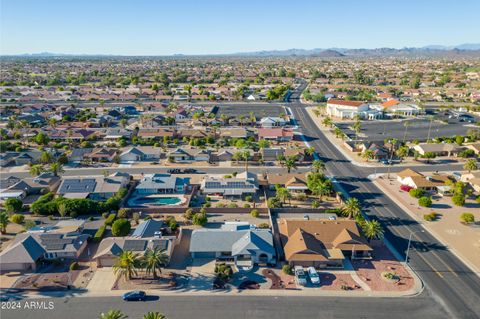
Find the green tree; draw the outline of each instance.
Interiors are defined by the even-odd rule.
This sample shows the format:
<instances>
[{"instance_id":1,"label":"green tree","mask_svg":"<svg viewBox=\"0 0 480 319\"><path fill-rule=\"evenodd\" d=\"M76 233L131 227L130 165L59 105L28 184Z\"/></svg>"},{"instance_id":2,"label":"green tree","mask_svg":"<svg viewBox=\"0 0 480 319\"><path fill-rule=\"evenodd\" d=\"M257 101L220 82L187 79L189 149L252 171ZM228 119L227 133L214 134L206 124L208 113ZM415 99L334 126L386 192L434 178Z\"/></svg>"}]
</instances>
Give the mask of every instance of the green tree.
<instances>
[{"instance_id":1,"label":"green tree","mask_svg":"<svg viewBox=\"0 0 480 319\"><path fill-rule=\"evenodd\" d=\"M319 160L314 160L312 164L312 167L315 173L323 173L325 169L325 163L323 161Z\"/></svg>"},{"instance_id":2,"label":"green tree","mask_svg":"<svg viewBox=\"0 0 480 319\"><path fill-rule=\"evenodd\" d=\"M192 221L193 225L202 226L204 226L208 221L208 220L207 216L205 212L199 212L195 214L194 214L192 218Z\"/></svg>"},{"instance_id":3,"label":"green tree","mask_svg":"<svg viewBox=\"0 0 480 319\"><path fill-rule=\"evenodd\" d=\"M430 207L432 204L432 202L431 198L426 196L422 196L422 197L418 199L418 202L419 206L424 207Z\"/></svg>"},{"instance_id":4,"label":"green tree","mask_svg":"<svg viewBox=\"0 0 480 319\"><path fill-rule=\"evenodd\" d=\"M383 228L382 227L380 223L376 220L371 220L373 221L365 221L362 225L362 229L365 236L367 238L370 240L375 239L379 239L383 238L384 234Z\"/></svg>"},{"instance_id":5,"label":"green tree","mask_svg":"<svg viewBox=\"0 0 480 319\"><path fill-rule=\"evenodd\" d=\"M287 188L281 187L276 190L276 196L284 203L286 203L286 201L291 199L292 197L292 196L290 192Z\"/></svg>"},{"instance_id":6,"label":"green tree","mask_svg":"<svg viewBox=\"0 0 480 319\"><path fill-rule=\"evenodd\" d=\"M296 156L290 156L287 158L286 159L284 164L287 169L287 172L290 173L291 171L291 169L296 169L297 167L296 162L297 164L297 160L298 160Z\"/></svg>"},{"instance_id":7,"label":"green tree","mask_svg":"<svg viewBox=\"0 0 480 319\"><path fill-rule=\"evenodd\" d=\"M158 246L153 249L146 249L143 259L143 264L146 271L147 275L152 274L154 279L158 278L157 277L157 271L161 272L161 268L167 265L169 260L169 256L165 252L165 250L161 250Z\"/></svg>"},{"instance_id":8,"label":"green tree","mask_svg":"<svg viewBox=\"0 0 480 319\"><path fill-rule=\"evenodd\" d=\"M3 234L7 233L6 232L6 228L7 226L10 222L8 214L4 211L0 211L0 232Z\"/></svg>"},{"instance_id":9,"label":"green tree","mask_svg":"<svg viewBox=\"0 0 480 319\"><path fill-rule=\"evenodd\" d=\"M460 217L461 221L465 223L474 223L475 221L474 215L471 213L462 213L462 215Z\"/></svg>"},{"instance_id":10,"label":"green tree","mask_svg":"<svg viewBox=\"0 0 480 319\"><path fill-rule=\"evenodd\" d=\"M158 312L147 312L143 317L143 319L165 319L166 317Z\"/></svg>"},{"instance_id":11,"label":"green tree","mask_svg":"<svg viewBox=\"0 0 480 319\"><path fill-rule=\"evenodd\" d=\"M464 165L464 169L468 171L470 173L472 171L478 170L478 165L476 159L469 159Z\"/></svg>"},{"instance_id":12,"label":"green tree","mask_svg":"<svg viewBox=\"0 0 480 319\"><path fill-rule=\"evenodd\" d=\"M22 212L21 211L23 207L23 203L22 200L15 198L9 198L5 200L4 205L5 208L8 214L9 213L10 214Z\"/></svg>"},{"instance_id":13,"label":"green tree","mask_svg":"<svg viewBox=\"0 0 480 319\"><path fill-rule=\"evenodd\" d=\"M118 219L113 223L112 228L112 235L115 236L120 237L127 236L129 233L131 229L131 225L129 219L125 219L121 218L123 219Z\"/></svg>"},{"instance_id":14,"label":"green tree","mask_svg":"<svg viewBox=\"0 0 480 319\"><path fill-rule=\"evenodd\" d=\"M22 224L24 222L25 216L21 214L15 214L11 216L10 219L13 223L20 224Z\"/></svg>"},{"instance_id":15,"label":"green tree","mask_svg":"<svg viewBox=\"0 0 480 319\"><path fill-rule=\"evenodd\" d=\"M345 202L341 209L344 214L348 216L349 220L356 216L360 214L361 210L361 207L359 202L357 198L351 197L345 201Z\"/></svg>"},{"instance_id":16,"label":"green tree","mask_svg":"<svg viewBox=\"0 0 480 319\"><path fill-rule=\"evenodd\" d=\"M141 266L141 261L138 253L134 253L133 251L122 251L118 257L113 267L114 273L119 277L123 276L126 280L130 280L134 276L138 276L138 270Z\"/></svg>"},{"instance_id":17,"label":"green tree","mask_svg":"<svg viewBox=\"0 0 480 319\"><path fill-rule=\"evenodd\" d=\"M362 157L368 162L369 160L374 158L374 156L375 156L373 151L369 149L367 149L362 153Z\"/></svg>"},{"instance_id":18,"label":"green tree","mask_svg":"<svg viewBox=\"0 0 480 319\"><path fill-rule=\"evenodd\" d=\"M52 162L53 161L53 157L52 156L49 152L45 151L43 151L39 159L42 164L48 164Z\"/></svg>"},{"instance_id":19,"label":"green tree","mask_svg":"<svg viewBox=\"0 0 480 319\"><path fill-rule=\"evenodd\" d=\"M462 193L457 193L452 196L452 202L457 206L464 206L465 204L465 195Z\"/></svg>"},{"instance_id":20,"label":"green tree","mask_svg":"<svg viewBox=\"0 0 480 319\"><path fill-rule=\"evenodd\" d=\"M30 175L35 176L37 176L43 173L44 171L44 167L42 165L38 164L31 166L29 171Z\"/></svg>"},{"instance_id":21,"label":"green tree","mask_svg":"<svg viewBox=\"0 0 480 319\"><path fill-rule=\"evenodd\" d=\"M121 312L122 311L117 310L110 310L106 313L101 313L99 317L99 319L125 319L129 317L125 315Z\"/></svg>"},{"instance_id":22,"label":"green tree","mask_svg":"<svg viewBox=\"0 0 480 319\"><path fill-rule=\"evenodd\" d=\"M62 164L58 163L60 162L56 162L52 164L51 163L49 171L55 176L59 176L61 174L65 172L63 168Z\"/></svg>"},{"instance_id":23,"label":"green tree","mask_svg":"<svg viewBox=\"0 0 480 319\"><path fill-rule=\"evenodd\" d=\"M47 145L49 143L50 139L47 134L41 132L35 136L34 141L39 145Z\"/></svg>"}]
</instances>

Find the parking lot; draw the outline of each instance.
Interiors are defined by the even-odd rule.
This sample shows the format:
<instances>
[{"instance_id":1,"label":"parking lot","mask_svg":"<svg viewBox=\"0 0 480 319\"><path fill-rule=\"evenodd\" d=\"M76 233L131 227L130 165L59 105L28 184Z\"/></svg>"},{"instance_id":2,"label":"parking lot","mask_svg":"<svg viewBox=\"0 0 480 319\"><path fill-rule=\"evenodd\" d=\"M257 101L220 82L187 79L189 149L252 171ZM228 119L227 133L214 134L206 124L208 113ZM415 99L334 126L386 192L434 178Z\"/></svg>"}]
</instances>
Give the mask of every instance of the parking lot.
<instances>
[{"instance_id":1,"label":"parking lot","mask_svg":"<svg viewBox=\"0 0 480 319\"><path fill-rule=\"evenodd\" d=\"M228 116L237 117L241 115L248 117L250 112L253 112L257 118L265 117L270 116L278 116L282 113L286 113L284 107L276 104L269 104L265 103L261 104L255 103L243 103L241 104L236 104L218 105L217 115L224 114Z\"/></svg>"},{"instance_id":2,"label":"parking lot","mask_svg":"<svg viewBox=\"0 0 480 319\"><path fill-rule=\"evenodd\" d=\"M411 119L403 120L383 120L362 122L358 139L372 141L382 141L386 138L396 138L402 141L406 133L406 140L409 141L416 139L420 141L426 141L430 130L430 138L441 136L446 136L465 135L470 129L480 129L475 123L461 122L457 119L450 119L441 117L437 117L432 121L426 118ZM342 123L334 123L347 134L350 138L355 139L356 134L350 127L352 123L340 122ZM405 123L409 124L406 130ZM448 121L448 124L443 121L442 120Z\"/></svg>"}]
</instances>

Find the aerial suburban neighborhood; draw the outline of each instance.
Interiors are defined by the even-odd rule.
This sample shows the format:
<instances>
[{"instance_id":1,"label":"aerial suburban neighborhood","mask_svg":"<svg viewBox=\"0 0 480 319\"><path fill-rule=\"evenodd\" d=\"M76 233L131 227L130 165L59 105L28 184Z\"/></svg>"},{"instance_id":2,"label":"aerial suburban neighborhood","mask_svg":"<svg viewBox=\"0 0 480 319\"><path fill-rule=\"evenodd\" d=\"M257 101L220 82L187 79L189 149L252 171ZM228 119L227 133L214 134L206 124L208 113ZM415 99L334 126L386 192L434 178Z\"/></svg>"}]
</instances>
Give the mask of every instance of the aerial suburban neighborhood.
<instances>
[{"instance_id":1,"label":"aerial suburban neighborhood","mask_svg":"<svg viewBox=\"0 0 480 319\"><path fill-rule=\"evenodd\" d=\"M16 46L12 38L21 6L9 2L1 16L9 18L2 35L8 34L0 58L0 317L5 318L96 318L109 319L140 318L157 319L230 317L235 318L420 318L480 318L480 44L390 48L372 44L363 49L335 42L327 49L263 49L261 44L223 53L221 38L202 44L213 48L180 55L154 45L157 51L117 51L95 48L90 55L86 39L73 34L86 50L75 49L73 53L37 53L37 46ZM168 15L170 33L185 37L181 47L172 39L171 50L196 44L193 19L188 34ZM143 36L124 31L122 41L140 46ZM169 3L165 12L193 14ZM117 30L102 40L116 48ZM133 29L159 25L152 20ZM132 12L146 5L128 4ZM92 2L79 5L94 11ZM64 3L59 11L74 10Z\"/></svg>"}]
</instances>

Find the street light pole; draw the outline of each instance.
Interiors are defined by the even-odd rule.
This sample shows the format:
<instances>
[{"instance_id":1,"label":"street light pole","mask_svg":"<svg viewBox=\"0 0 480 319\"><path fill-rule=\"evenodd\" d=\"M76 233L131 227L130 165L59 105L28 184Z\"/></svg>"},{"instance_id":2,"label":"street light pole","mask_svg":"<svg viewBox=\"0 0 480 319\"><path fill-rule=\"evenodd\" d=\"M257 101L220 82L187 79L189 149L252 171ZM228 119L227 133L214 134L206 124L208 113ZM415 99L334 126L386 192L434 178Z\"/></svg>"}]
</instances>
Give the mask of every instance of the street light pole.
<instances>
[{"instance_id":1,"label":"street light pole","mask_svg":"<svg viewBox=\"0 0 480 319\"><path fill-rule=\"evenodd\" d=\"M420 230L418 231L410 232L407 248L406 253L405 260L405 264L409 263L408 262L409 251L411 243L411 241L413 234L421 232L422 232L423 234L424 230Z\"/></svg>"}]
</instances>

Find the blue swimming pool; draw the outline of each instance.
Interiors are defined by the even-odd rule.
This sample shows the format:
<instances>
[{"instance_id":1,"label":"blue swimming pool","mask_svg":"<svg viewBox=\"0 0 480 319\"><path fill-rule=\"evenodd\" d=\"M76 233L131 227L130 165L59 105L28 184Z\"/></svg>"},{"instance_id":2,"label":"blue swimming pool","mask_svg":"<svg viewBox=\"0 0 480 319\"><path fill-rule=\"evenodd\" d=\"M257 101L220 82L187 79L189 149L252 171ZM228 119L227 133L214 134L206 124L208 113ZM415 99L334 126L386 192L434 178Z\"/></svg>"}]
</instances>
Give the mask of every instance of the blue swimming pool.
<instances>
[{"instance_id":1,"label":"blue swimming pool","mask_svg":"<svg viewBox=\"0 0 480 319\"><path fill-rule=\"evenodd\" d=\"M177 204L181 202L181 199L178 197L138 197L140 198L135 198L131 203L131 204L138 205L173 205Z\"/></svg>"}]
</instances>

